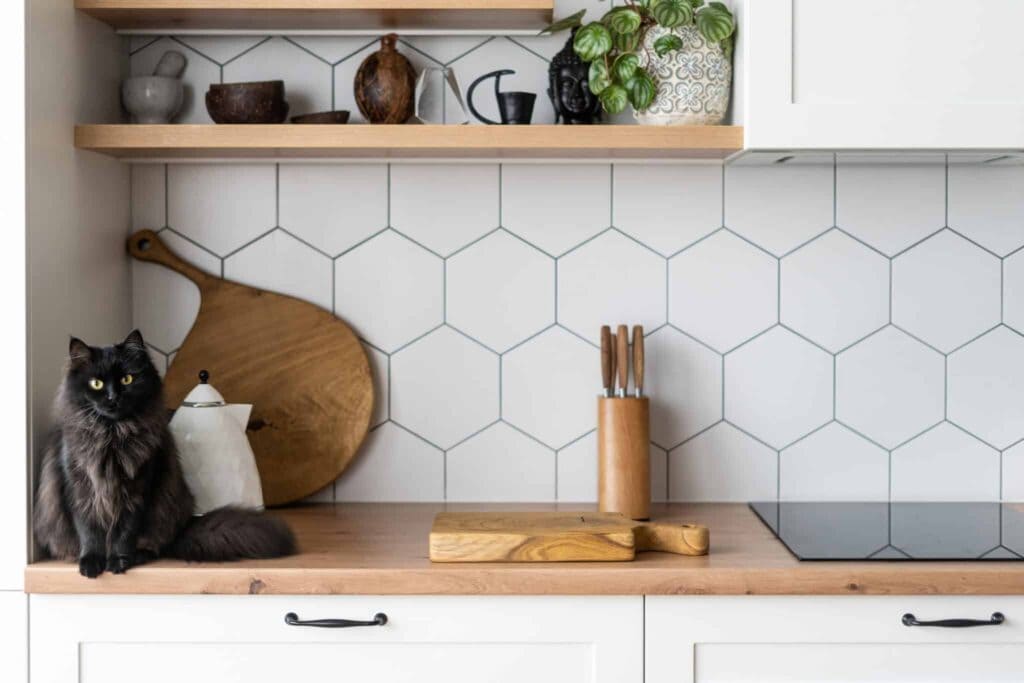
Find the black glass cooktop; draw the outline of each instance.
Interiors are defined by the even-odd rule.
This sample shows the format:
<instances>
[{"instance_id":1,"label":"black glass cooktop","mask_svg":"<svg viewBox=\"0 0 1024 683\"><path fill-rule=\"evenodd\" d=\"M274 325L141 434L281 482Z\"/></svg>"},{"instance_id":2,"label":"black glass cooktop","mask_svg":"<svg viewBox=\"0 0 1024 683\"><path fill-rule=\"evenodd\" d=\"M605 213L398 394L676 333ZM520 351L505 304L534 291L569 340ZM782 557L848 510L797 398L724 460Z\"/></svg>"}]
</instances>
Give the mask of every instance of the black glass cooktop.
<instances>
[{"instance_id":1,"label":"black glass cooktop","mask_svg":"<svg viewBox=\"0 0 1024 683\"><path fill-rule=\"evenodd\" d=\"M814 502L754 502L749 506L799 560L1024 560L1024 504L959 502L945 503L917 502L900 503Z\"/></svg>"}]
</instances>

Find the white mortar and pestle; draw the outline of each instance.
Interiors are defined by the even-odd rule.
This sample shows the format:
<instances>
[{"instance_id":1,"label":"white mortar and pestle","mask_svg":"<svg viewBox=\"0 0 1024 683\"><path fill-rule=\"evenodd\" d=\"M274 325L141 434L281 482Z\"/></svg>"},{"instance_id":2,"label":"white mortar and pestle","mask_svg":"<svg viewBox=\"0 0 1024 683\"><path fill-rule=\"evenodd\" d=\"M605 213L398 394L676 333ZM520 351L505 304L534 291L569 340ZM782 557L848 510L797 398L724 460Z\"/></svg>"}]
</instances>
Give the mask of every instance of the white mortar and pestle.
<instances>
[{"instance_id":1,"label":"white mortar and pestle","mask_svg":"<svg viewBox=\"0 0 1024 683\"><path fill-rule=\"evenodd\" d=\"M178 51L167 51L159 60L153 75L132 77L125 80L122 85L122 101L134 124L167 124L180 110L183 100L183 85L181 77L187 63L185 56Z\"/></svg>"}]
</instances>

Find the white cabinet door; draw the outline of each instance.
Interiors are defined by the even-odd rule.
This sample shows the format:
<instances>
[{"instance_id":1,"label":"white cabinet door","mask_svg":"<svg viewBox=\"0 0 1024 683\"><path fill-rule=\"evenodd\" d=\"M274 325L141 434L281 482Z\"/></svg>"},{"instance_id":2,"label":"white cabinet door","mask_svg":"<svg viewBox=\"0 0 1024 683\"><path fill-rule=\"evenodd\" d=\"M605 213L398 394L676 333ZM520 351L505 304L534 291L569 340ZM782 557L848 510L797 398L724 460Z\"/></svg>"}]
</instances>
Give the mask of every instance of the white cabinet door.
<instances>
[{"instance_id":1,"label":"white cabinet door","mask_svg":"<svg viewBox=\"0 0 1024 683\"><path fill-rule=\"evenodd\" d=\"M806 683L891 681L952 682L1024 681L1024 597L884 597L862 596L824 597L741 597L649 597L646 603L646 683ZM964 628L950 628L903 625L903 614L911 613L920 621L955 619L988 620L996 611L1006 615L1003 624Z\"/></svg>"},{"instance_id":2,"label":"white cabinet door","mask_svg":"<svg viewBox=\"0 0 1024 683\"><path fill-rule=\"evenodd\" d=\"M175 596L31 596L31 667L33 683L183 683L281 683L285 681L382 681L388 683L643 683L643 606L641 597L405 597ZM293 611L301 620L338 619L370 620L377 612L387 614L387 625L346 628L301 627L285 624L285 615Z\"/></svg>"},{"instance_id":3,"label":"white cabinet door","mask_svg":"<svg viewBox=\"0 0 1024 683\"><path fill-rule=\"evenodd\" d=\"M28 597L20 591L1 591L0 596L0 673L0 678L11 683L25 683L28 679Z\"/></svg>"},{"instance_id":4,"label":"white cabinet door","mask_svg":"<svg viewBox=\"0 0 1024 683\"><path fill-rule=\"evenodd\" d=\"M741 9L742 59L745 89L740 100L745 103L746 146L752 149L1019 149L1024 147L1024 89L1018 76L1024 71L1024 42L1020 38L1020 27L1024 22L1024 2L1014 0L745 0Z\"/></svg>"}]
</instances>

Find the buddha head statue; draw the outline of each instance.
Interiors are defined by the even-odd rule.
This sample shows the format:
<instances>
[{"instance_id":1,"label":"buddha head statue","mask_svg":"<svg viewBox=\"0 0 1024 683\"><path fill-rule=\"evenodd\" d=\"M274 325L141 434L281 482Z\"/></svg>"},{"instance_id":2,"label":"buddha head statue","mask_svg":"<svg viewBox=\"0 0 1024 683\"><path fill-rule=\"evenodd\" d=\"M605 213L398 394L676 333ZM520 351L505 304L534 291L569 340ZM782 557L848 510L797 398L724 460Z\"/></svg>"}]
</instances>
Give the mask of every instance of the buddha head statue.
<instances>
[{"instance_id":1,"label":"buddha head statue","mask_svg":"<svg viewBox=\"0 0 1024 683\"><path fill-rule=\"evenodd\" d=\"M601 106L598 97L591 92L588 79L589 65L578 56L573 49L573 38L577 29L573 29L573 34L562 49L552 58L549 69L549 84L548 93L555 111L555 122L569 124L591 124L601 121Z\"/></svg>"}]
</instances>

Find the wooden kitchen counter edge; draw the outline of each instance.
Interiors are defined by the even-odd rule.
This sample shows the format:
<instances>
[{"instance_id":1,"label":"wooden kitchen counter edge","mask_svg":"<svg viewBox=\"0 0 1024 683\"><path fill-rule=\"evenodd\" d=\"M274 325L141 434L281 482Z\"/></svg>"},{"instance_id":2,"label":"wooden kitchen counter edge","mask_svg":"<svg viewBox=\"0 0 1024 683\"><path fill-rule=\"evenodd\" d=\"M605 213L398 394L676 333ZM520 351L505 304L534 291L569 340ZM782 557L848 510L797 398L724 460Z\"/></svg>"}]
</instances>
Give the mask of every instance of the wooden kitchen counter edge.
<instances>
[{"instance_id":1,"label":"wooden kitchen counter edge","mask_svg":"<svg viewBox=\"0 0 1024 683\"><path fill-rule=\"evenodd\" d=\"M340 504L307 506L274 512L288 520L298 536L302 554L287 559L219 564L193 564L165 561L134 569L124 576L105 575L92 581L79 576L75 564L44 561L25 568L25 590L29 593L89 594L309 594L434 595L807 595L877 594L998 595L1024 594L1024 562L798 562L743 504L683 504L653 505L653 519L703 524L711 528L711 554L705 557L686 557L657 553L642 553L635 562L502 564L432 564L427 558L427 537L435 512L461 510L588 510L593 506L567 505Z\"/></svg>"}]
</instances>

